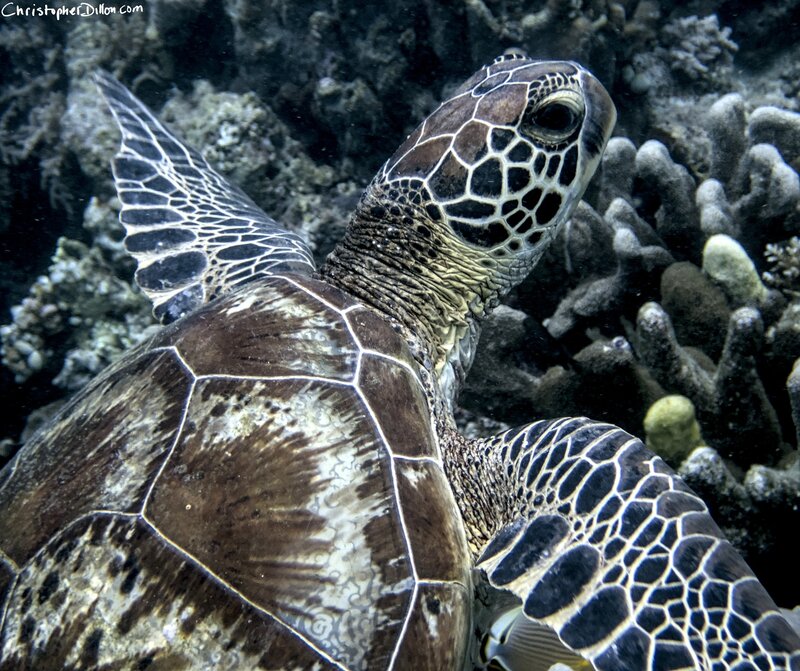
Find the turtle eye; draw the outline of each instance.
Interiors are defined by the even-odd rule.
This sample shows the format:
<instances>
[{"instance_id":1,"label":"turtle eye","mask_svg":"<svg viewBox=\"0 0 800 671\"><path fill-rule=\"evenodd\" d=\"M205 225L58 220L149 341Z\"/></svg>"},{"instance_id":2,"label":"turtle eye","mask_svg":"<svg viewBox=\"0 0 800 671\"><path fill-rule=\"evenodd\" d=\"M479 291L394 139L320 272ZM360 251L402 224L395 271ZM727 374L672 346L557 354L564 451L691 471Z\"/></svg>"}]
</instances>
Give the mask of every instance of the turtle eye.
<instances>
[{"instance_id":1,"label":"turtle eye","mask_svg":"<svg viewBox=\"0 0 800 671\"><path fill-rule=\"evenodd\" d=\"M532 119L534 123L542 129L556 133L569 133L576 127L579 120L577 112L566 104L558 102L553 102L535 111Z\"/></svg>"},{"instance_id":2,"label":"turtle eye","mask_svg":"<svg viewBox=\"0 0 800 671\"><path fill-rule=\"evenodd\" d=\"M570 138L579 128L582 122L585 110L581 97L572 91L560 91L539 102L531 104L524 115L521 130L533 139L546 144L557 144Z\"/></svg>"}]
</instances>

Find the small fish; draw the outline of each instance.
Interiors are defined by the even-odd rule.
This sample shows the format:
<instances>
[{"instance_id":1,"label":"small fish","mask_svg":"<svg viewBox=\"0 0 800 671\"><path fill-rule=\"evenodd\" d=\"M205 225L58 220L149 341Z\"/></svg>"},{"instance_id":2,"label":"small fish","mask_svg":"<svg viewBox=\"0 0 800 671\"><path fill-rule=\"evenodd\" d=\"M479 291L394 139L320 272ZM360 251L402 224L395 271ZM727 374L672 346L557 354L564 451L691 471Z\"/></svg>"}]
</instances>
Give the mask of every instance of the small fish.
<instances>
[{"instance_id":1,"label":"small fish","mask_svg":"<svg viewBox=\"0 0 800 671\"><path fill-rule=\"evenodd\" d=\"M551 671L556 664L558 671L592 671L594 667L589 662L568 649L560 640L554 631L548 627L534 622L524 615L520 605L507 611L497 618L484 638L481 648L480 655L483 666L487 671Z\"/></svg>"}]
</instances>

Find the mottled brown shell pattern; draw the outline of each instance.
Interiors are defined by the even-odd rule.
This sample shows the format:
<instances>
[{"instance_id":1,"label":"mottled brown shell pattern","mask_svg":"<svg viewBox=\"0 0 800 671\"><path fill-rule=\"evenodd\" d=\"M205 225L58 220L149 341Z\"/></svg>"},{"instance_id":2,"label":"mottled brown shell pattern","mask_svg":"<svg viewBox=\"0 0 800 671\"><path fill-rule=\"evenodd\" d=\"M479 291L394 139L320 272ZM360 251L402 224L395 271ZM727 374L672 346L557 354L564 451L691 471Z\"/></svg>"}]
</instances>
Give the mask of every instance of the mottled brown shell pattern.
<instances>
[{"instance_id":1,"label":"mottled brown shell pattern","mask_svg":"<svg viewBox=\"0 0 800 671\"><path fill-rule=\"evenodd\" d=\"M385 320L328 285L303 277L276 277L232 293L172 325L106 372L64 410L47 432L31 440L2 475L0 486L0 593L2 597L2 669L121 668L197 668L340 669L391 668L397 658L407 668L453 668L464 658L471 597L467 540L445 476L425 394L404 343Z\"/></svg>"}]
</instances>

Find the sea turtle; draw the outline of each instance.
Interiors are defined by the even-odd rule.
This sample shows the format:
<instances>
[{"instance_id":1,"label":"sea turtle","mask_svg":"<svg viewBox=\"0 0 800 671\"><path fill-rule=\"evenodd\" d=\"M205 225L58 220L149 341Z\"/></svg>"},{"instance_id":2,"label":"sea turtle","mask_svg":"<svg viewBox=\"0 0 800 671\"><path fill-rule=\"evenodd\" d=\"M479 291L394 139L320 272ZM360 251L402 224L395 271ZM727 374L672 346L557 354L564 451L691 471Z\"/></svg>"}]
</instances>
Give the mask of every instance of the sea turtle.
<instances>
[{"instance_id":1,"label":"sea turtle","mask_svg":"<svg viewBox=\"0 0 800 671\"><path fill-rule=\"evenodd\" d=\"M539 62L511 54L478 71L410 135L366 189L342 241L318 271L303 240L282 228L163 127L138 100L107 74L96 79L122 129L122 147L113 164L128 250L140 263L136 278L167 326L98 377L21 450L0 476L0 592L3 596L1 669L395 669L544 668L556 659L599 670L668 669L800 669L800 641L692 492L638 440L615 427L576 417L537 422L484 440L468 440L455 431L451 408L476 346L481 320L529 271L586 188L615 122L615 107L592 74L573 62Z\"/></svg>"}]
</instances>

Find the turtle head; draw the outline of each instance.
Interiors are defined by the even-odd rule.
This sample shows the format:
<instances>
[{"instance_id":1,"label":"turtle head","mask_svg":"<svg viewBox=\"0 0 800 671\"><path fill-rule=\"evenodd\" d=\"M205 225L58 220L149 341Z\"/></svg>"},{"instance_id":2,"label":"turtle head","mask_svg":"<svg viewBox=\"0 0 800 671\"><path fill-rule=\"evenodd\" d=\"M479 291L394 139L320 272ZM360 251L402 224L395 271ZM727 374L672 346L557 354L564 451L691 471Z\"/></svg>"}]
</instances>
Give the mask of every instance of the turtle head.
<instances>
[{"instance_id":1,"label":"turtle head","mask_svg":"<svg viewBox=\"0 0 800 671\"><path fill-rule=\"evenodd\" d=\"M485 256L484 265L513 270L516 277L527 273L560 223L566 221L582 195L597 166L617 117L611 98L596 78L576 63L564 61L535 61L516 55L503 56L474 75L415 130L382 169L373 185L418 195L433 224L446 227L453 237L471 251Z\"/></svg>"},{"instance_id":2,"label":"turtle head","mask_svg":"<svg viewBox=\"0 0 800 671\"><path fill-rule=\"evenodd\" d=\"M596 168L615 122L615 109L607 92L591 74L572 61L541 62L518 56L504 56L479 71L438 108L409 137L381 169L364 194L345 235L321 269L320 274L406 326L408 333L422 341L441 380L461 378L471 363L481 320L510 288L527 276L560 223L567 221ZM442 384L455 391L458 384Z\"/></svg>"}]
</instances>

